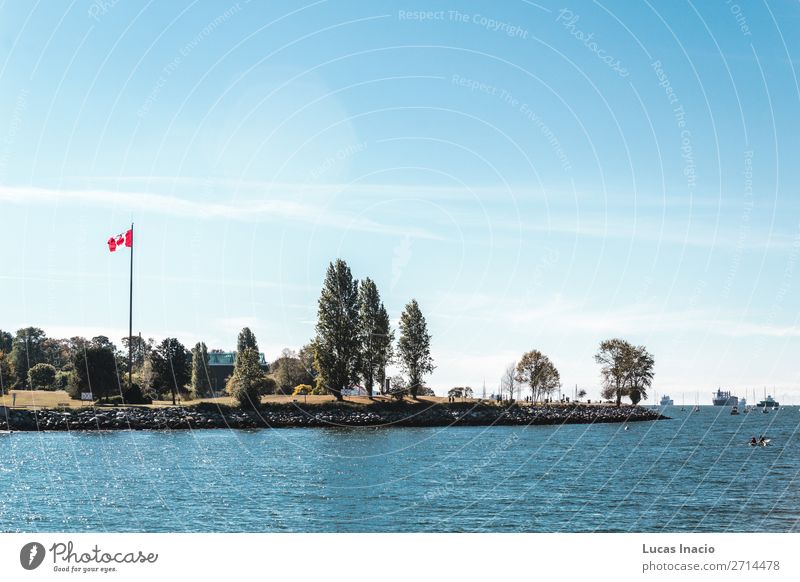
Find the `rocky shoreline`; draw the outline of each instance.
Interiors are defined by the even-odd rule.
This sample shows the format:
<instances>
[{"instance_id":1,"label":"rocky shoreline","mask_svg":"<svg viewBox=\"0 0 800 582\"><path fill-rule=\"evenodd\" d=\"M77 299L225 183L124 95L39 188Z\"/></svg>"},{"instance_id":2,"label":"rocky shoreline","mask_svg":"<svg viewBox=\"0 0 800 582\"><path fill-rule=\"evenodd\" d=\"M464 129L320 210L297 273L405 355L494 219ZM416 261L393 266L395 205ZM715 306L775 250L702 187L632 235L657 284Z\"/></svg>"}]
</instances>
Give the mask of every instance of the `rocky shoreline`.
<instances>
[{"instance_id":1,"label":"rocky shoreline","mask_svg":"<svg viewBox=\"0 0 800 582\"><path fill-rule=\"evenodd\" d=\"M133 407L72 409L63 411L49 409L38 411L0 408L0 430L29 431L164 430L231 428L239 429L306 427L407 427L582 424L647 421L665 419L657 410L635 406L558 405L524 406L500 406L482 403L437 404L431 403L377 403L367 406L345 403L318 405L285 404L264 406L258 412L207 403L192 406L160 408Z\"/></svg>"}]
</instances>

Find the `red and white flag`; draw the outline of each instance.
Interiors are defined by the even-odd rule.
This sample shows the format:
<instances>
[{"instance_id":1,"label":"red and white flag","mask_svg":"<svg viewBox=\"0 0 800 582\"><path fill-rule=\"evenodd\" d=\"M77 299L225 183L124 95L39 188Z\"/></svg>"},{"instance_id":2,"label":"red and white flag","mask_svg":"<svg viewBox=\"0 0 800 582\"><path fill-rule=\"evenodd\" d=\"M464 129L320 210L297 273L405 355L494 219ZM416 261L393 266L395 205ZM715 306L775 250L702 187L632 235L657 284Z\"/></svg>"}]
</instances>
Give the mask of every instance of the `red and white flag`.
<instances>
[{"instance_id":1,"label":"red and white flag","mask_svg":"<svg viewBox=\"0 0 800 582\"><path fill-rule=\"evenodd\" d=\"M108 246L110 252L114 252L119 249L126 247L131 248L133 245L133 233L132 228L125 232L125 233L110 237L107 242Z\"/></svg>"}]
</instances>

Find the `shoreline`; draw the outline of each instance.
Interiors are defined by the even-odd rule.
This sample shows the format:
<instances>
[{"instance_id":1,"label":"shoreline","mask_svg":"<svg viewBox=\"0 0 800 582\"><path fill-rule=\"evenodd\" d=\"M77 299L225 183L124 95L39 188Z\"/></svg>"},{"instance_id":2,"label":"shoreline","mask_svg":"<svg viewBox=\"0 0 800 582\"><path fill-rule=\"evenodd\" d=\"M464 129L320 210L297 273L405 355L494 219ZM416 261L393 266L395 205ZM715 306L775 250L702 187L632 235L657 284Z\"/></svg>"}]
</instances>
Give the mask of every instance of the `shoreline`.
<instances>
[{"instance_id":1,"label":"shoreline","mask_svg":"<svg viewBox=\"0 0 800 582\"><path fill-rule=\"evenodd\" d=\"M263 406L257 411L212 404L199 404L194 406L157 408L124 407L57 410L53 409L28 410L6 409L6 414L0 414L0 429L15 432L72 431L229 429L298 428L418 427L550 425L637 422L670 419L653 409L629 405L619 407L598 405L564 404L498 406L484 403L415 404L403 403L378 403L367 406L343 402L317 405L284 404Z\"/></svg>"}]
</instances>

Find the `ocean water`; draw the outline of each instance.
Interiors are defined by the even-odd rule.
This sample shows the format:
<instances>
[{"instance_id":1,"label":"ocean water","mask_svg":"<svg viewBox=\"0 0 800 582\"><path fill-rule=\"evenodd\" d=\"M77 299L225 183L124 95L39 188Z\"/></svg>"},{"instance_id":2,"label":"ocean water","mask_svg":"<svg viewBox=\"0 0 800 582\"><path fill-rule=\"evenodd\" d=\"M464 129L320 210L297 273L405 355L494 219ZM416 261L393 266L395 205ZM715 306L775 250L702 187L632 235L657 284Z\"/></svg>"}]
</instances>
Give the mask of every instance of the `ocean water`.
<instances>
[{"instance_id":1,"label":"ocean water","mask_svg":"<svg viewBox=\"0 0 800 582\"><path fill-rule=\"evenodd\" d=\"M618 424L547 427L457 427L451 428L222 430L158 432L54 433L18 433L0 436L0 532L60 531L79 532L546 532L707 531L800 532L800 408L787 406L776 413L730 416L728 407L703 407L696 414L676 406L664 410L673 420L630 424L627 432ZM768 447L748 447L750 436L765 434L773 440Z\"/></svg>"}]
</instances>

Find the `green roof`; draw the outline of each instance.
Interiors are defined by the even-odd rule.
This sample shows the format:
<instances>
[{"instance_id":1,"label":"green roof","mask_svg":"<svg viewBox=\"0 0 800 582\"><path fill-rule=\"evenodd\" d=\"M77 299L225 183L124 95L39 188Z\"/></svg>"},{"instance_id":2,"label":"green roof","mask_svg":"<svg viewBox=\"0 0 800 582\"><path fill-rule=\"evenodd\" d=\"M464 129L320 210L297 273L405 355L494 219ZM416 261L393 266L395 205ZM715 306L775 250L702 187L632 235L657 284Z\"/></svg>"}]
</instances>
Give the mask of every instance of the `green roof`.
<instances>
[{"instance_id":1,"label":"green roof","mask_svg":"<svg viewBox=\"0 0 800 582\"><path fill-rule=\"evenodd\" d=\"M214 366L231 366L235 365L236 356L236 352L209 352L209 365ZM267 365L266 359L264 353L259 353L259 361L261 365Z\"/></svg>"}]
</instances>

